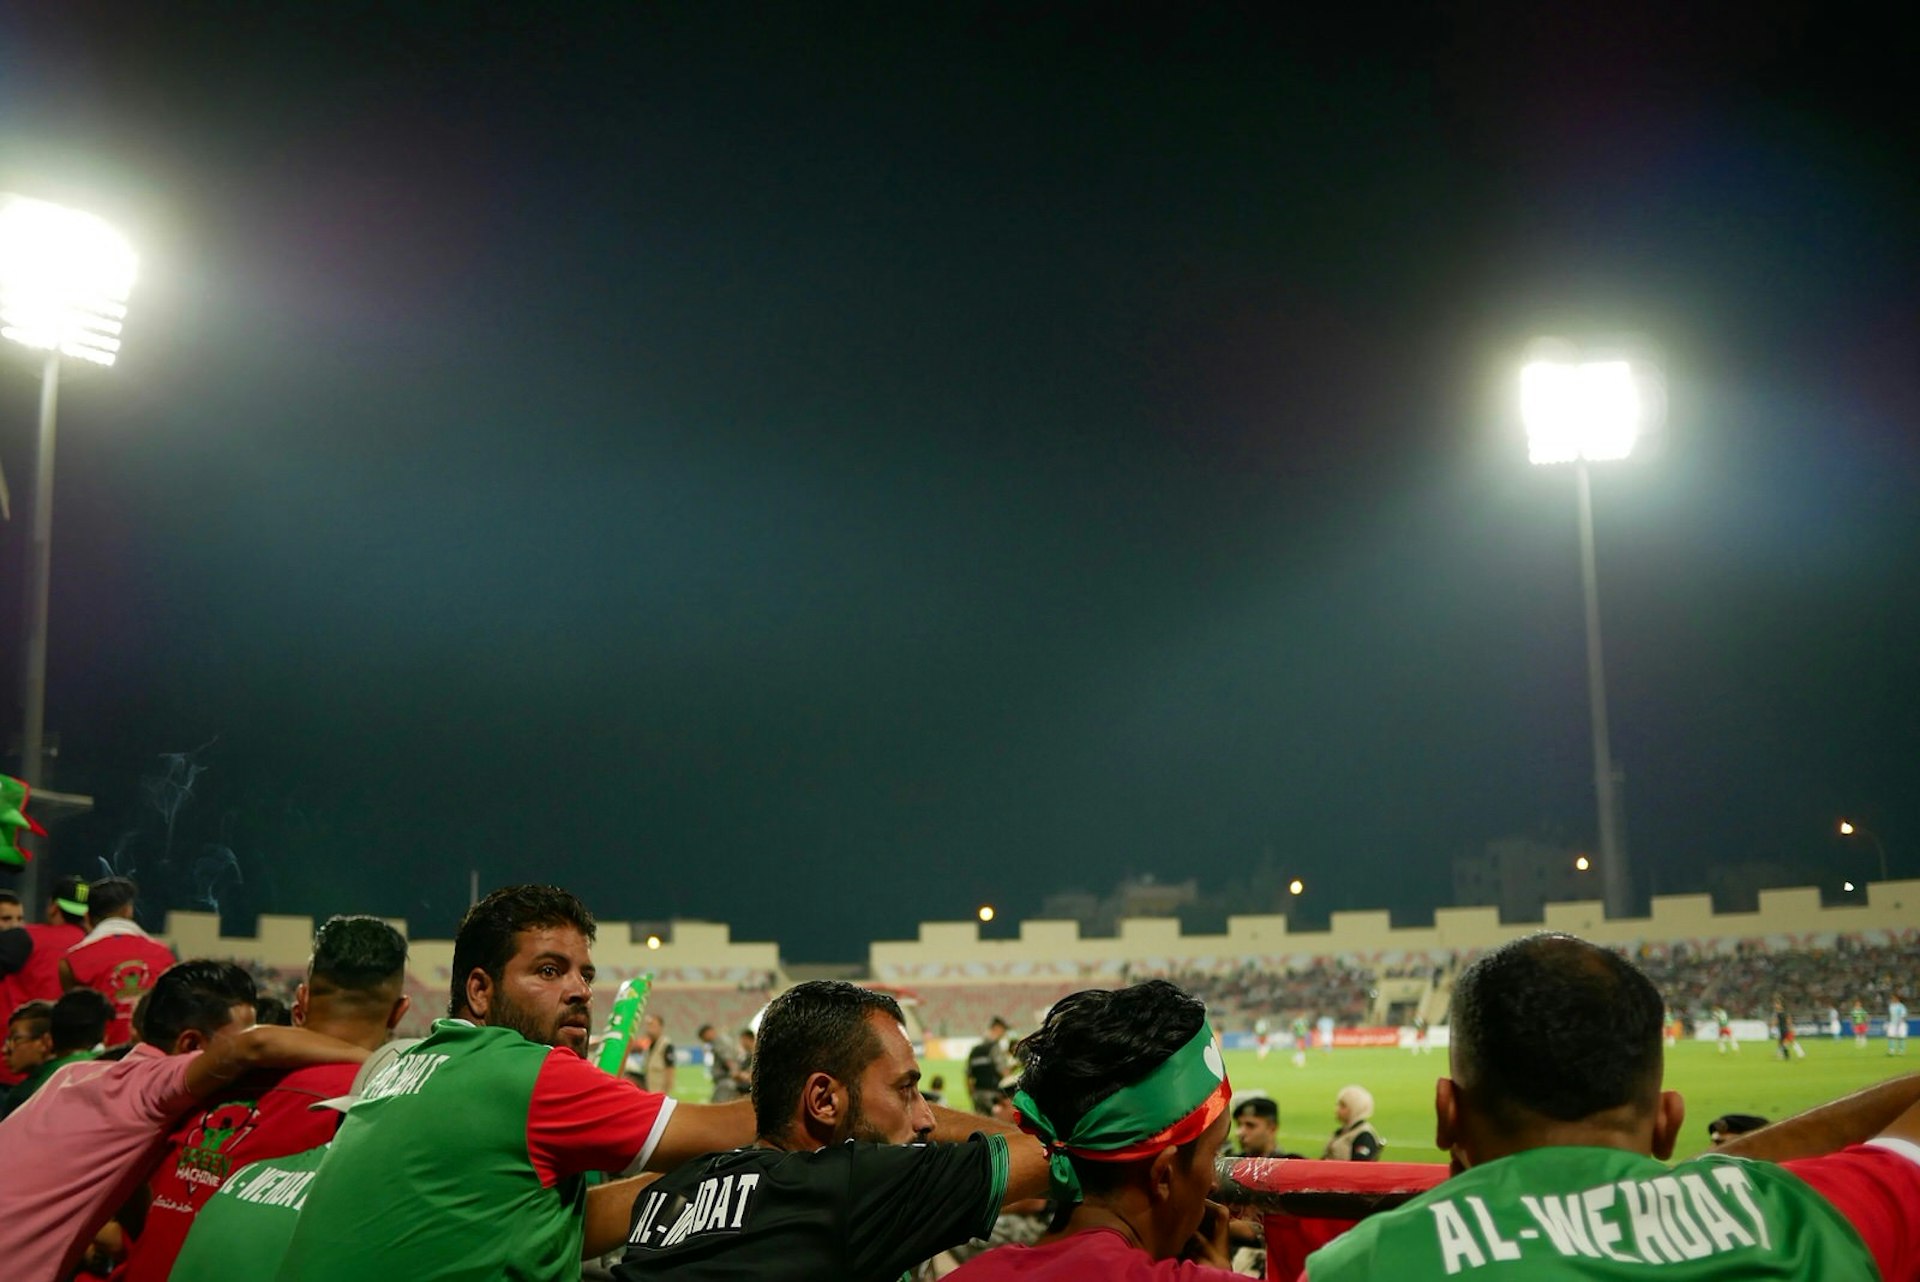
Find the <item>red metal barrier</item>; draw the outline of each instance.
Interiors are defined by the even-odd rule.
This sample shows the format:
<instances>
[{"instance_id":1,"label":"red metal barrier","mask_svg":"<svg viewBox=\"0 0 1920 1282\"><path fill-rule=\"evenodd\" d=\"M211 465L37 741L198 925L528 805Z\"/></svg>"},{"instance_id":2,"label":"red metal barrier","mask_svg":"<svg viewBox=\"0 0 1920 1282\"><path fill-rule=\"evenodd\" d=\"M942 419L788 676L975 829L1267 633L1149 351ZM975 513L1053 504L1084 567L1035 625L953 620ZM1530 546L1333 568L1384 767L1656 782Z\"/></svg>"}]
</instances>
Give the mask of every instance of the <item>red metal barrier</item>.
<instances>
[{"instance_id":1,"label":"red metal barrier","mask_svg":"<svg viewBox=\"0 0 1920 1282\"><path fill-rule=\"evenodd\" d=\"M1299 1276L1307 1255L1366 1216L1395 1207L1442 1182L1449 1173L1446 1165L1223 1157L1217 1161L1215 1198L1242 1213L1252 1212L1260 1217L1267 1242L1267 1278L1291 1280Z\"/></svg>"}]
</instances>

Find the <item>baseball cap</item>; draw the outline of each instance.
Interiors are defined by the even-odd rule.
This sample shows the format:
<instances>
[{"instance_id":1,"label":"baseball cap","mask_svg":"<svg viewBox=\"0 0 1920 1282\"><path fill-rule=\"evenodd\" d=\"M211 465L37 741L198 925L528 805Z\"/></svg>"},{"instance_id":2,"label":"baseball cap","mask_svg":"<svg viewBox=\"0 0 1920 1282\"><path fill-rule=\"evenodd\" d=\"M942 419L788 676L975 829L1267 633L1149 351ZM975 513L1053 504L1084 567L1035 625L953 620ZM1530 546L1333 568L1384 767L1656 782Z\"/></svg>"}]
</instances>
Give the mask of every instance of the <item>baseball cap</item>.
<instances>
[{"instance_id":1,"label":"baseball cap","mask_svg":"<svg viewBox=\"0 0 1920 1282\"><path fill-rule=\"evenodd\" d=\"M54 882L53 893L54 903L64 912L74 916L83 916L87 915L90 890L88 882L79 876L68 874L59 878Z\"/></svg>"},{"instance_id":2,"label":"baseball cap","mask_svg":"<svg viewBox=\"0 0 1920 1282\"><path fill-rule=\"evenodd\" d=\"M374 1050L359 1068L347 1094L315 1102L309 1106L311 1111L330 1107L344 1113L362 1097L369 1082L404 1051L418 1044L425 1039L417 1037L391 1040Z\"/></svg>"}]
</instances>

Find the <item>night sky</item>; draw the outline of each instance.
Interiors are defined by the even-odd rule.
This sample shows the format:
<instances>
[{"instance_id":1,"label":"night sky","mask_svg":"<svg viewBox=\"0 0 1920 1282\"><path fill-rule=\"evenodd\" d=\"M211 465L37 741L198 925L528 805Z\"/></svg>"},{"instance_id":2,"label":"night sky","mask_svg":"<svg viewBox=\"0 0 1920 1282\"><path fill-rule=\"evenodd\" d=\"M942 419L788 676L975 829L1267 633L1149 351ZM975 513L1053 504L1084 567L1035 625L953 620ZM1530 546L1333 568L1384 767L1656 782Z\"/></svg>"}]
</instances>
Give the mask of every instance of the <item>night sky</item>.
<instances>
[{"instance_id":1,"label":"night sky","mask_svg":"<svg viewBox=\"0 0 1920 1282\"><path fill-rule=\"evenodd\" d=\"M0 187L81 205L115 222L143 254L121 364L63 384L48 726L62 737L55 787L97 795L99 812L59 832L58 868L131 867L160 907L212 893L240 927L257 911L382 911L444 935L481 881L559 880L609 918L712 917L799 960L844 958L990 900L1011 920L1069 885L1103 891L1125 872L1225 886L1262 860L1308 881L1304 915L1383 906L1412 921L1449 896L1449 860L1512 833L1586 844L1595 829L1572 472L1528 467L1513 394L1520 355L1536 334L1640 333L1664 355L1671 408L1661 449L1594 475L1613 735L1641 891L1700 889L1734 863L1864 879L1870 852L1833 834L1844 812L1883 836L1895 874L1920 875L1920 360L1920 133L1895 6L1464 5L1336 19L1287 6L659 5L18 5L0 16ZM23 582L37 364L17 349L0 360L0 450L17 506L1 534L7 583ZM167 836L151 786L170 752L205 766Z\"/></svg>"}]
</instances>

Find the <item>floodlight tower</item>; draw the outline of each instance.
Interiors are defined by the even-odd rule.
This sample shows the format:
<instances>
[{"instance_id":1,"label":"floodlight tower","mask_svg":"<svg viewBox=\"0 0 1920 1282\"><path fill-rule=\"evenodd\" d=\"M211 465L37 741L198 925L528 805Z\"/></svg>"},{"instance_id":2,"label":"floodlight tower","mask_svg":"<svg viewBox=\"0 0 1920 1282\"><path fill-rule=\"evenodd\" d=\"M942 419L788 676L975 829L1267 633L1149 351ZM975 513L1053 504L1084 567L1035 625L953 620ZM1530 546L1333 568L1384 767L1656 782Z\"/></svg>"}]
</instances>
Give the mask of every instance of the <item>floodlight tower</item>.
<instances>
[{"instance_id":1,"label":"floodlight tower","mask_svg":"<svg viewBox=\"0 0 1920 1282\"><path fill-rule=\"evenodd\" d=\"M0 195L0 336L43 354L33 513L20 773L31 787L42 783L53 478L57 397L62 356L111 367L117 357L126 301L135 278L137 258L126 240L98 217L45 201L14 195ZM29 914L37 912L37 860L25 868L20 891Z\"/></svg>"},{"instance_id":2,"label":"floodlight tower","mask_svg":"<svg viewBox=\"0 0 1920 1282\"><path fill-rule=\"evenodd\" d=\"M1587 670L1599 828L1599 853L1606 915L1624 918L1630 910L1631 884L1624 844L1621 840L1616 768L1611 756L1597 590L1589 462L1626 459L1650 422L1647 391L1633 363L1625 359L1581 360L1555 348L1542 348L1541 357L1525 363L1520 376L1521 411L1528 438L1530 462L1536 465L1575 464L1587 648Z\"/></svg>"}]
</instances>

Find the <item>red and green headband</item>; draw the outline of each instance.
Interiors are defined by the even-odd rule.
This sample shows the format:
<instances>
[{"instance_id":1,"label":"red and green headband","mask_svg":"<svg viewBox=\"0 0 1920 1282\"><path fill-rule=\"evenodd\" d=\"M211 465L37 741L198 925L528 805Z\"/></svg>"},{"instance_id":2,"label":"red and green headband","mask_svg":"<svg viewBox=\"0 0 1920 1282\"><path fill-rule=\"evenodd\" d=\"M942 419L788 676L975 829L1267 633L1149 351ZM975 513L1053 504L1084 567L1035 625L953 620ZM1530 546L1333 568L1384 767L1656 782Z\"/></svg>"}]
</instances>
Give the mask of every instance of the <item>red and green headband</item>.
<instances>
[{"instance_id":1,"label":"red and green headband","mask_svg":"<svg viewBox=\"0 0 1920 1282\"><path fill-rule=\"evenodd\" d=\"M1069 1158L1117 1163L1151 1156L1165 1147L1182 1145L1198 1138L1226 1111L1232 1092L1212 1028L1204 1021L1194 1036L1145 1078L1115 1091L1088 1110L1067 1135L1060 1135L1025 1089L1016 1090L1011 1099L1022 1116L1021 1128L1041 1140L1049 1155L1051 1194L1069 1205L1082 1199L1081 1185Z\"/></svg>"}]
</instances>

